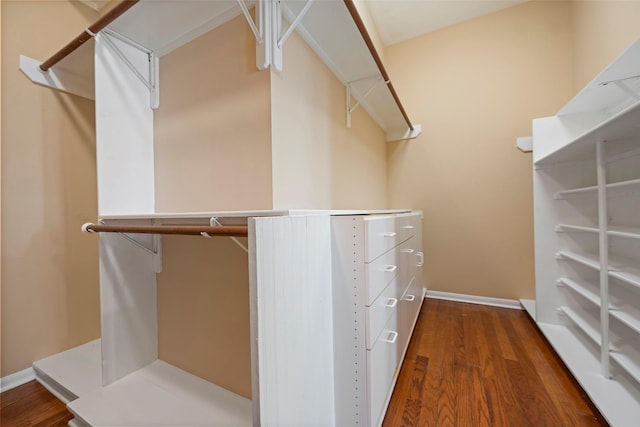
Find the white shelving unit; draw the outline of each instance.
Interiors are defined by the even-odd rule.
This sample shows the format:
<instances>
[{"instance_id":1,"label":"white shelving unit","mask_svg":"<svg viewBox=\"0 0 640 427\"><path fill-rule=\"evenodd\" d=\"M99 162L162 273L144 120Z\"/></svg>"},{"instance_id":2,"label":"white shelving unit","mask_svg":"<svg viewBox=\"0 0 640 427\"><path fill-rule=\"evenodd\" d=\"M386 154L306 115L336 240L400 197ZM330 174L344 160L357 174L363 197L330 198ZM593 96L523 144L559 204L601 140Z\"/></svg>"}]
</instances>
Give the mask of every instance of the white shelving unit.
<instances>
[{"instance_id":1,"label":"white shelving unit","mask_svg":"<svg viewBox=\"0 0 640 427\"><path fill-rule=\"evenodd\" d=\"M156 163L159 118L170 121L159 108L161 85L179 85L162 79L160 56L188 53L186 62L212 52L191 52L186 45L212 33L237 16L244 15L255 36L257 69L286 67L286 38L297 29L347 87L347 105L357 100L387 133L388 139L415 138L420 129L411 125L374 51L366 45L366 32L357 22L352 1L311 2L264 0L191 0L169 1L140 0L95 35L92 41L45 72L40 69L41 62L22 57L21 69L33 82L95 99L99 221L101 226L178 227L248 226L248 243L236 242L247 251L250 318L251 399L241 396L159 359L157 274L162 271L162 241L159 234L123 233L100 233L100 274L101 340L34 363L39 380L64 400L76 417L72 425L116 426L277 425L346 425L336 410L336 379L334 342L341 332L334 322L332 286L341 287L332 281L332 216L379 214L394 223L395 217L408 211L313 211L267 210L256 201L258 210L190 212L186 209L171 213L156 210L160 192L173 194L185 191L157 179L162 168L188 168L198 155L185 144L186 157L166 164ZM406 285L397 301L402 313L411 313L400 320L403 346L408 342L423 291ZM227 185L223 176L212 178L194 172L195 179L209 187L194 193L212 200L211 187ZM225 157L227 164L240 161L211 142L204 155ZM199 90L218 78L213 68L208 79L198 82ZM246 116L237 115L237 126L252 127ZM252 197L262 191L255 179L250 188ZM377 359L394 376L396 366ZM84 74L76 72L75 64L81 64ZM397 266L397 274L403 274L403 266ZM241 146L242 138L231 142ZM176 138L176 146L186 142Z\"/></svg>"},{"instance_id":2,"label":"white shelving unit","mask_svg":"<svg viewBox=\"0 0 640 427\"><path fill-rule=\"evenodd\" d=\"M536 281L535 320L541 330L610 424L614 426L630 426L640 419L640 215L640 100L640 41L634 44L606 69L555 116L533 120L534 155L534 198Z\"/></svg>"}]
</instances>

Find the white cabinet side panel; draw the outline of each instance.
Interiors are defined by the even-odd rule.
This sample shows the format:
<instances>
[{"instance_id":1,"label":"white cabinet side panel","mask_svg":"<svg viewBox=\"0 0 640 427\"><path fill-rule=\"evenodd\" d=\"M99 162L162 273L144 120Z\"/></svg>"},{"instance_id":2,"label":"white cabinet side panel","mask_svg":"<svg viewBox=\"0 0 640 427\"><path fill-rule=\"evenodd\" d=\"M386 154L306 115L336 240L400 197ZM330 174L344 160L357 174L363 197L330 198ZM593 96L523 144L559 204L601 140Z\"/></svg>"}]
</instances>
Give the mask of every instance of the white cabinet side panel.
<instances>
[{"instance_id":1,"label":"white cabinet side panel","mask_svg":"<svg viewBox=\"0 0 640 427\"><path fill-rule=\"evenodd\" d=\"M157 359L158 350L156 278L153 255L122 236L116 234L102 233L100 237L100 268L102 351L102 385L107 385L143 367Z\"/></svg>"},{"instance_id":2,"label":"white cabinet side panel","mask_svg":"<svg viewBox=\"0 0 640 427\"><path fill-rule=\"evenodd\" d=\"M153 142L153 112L150 107L150 94L147 88L118 56L106 42L102 34L96 37L95 50L96 137L98 196L98 212L100 216L121 214L148 213L154 212L154 165ZM139 71L146 77L149 67L148 55L116 39L111 40Z\"/></svg>"},{"instance_id":3,"label":"white cabinet side panel","mask_svg":"<svg viewBox=\"0 0 640 427\"><path fill-rule=\"evenodd\" d=\"M331 249L329 216L255 218L253 226L255 233L255 273L252 277L257 301L256 313L258 334L257 338L260 418L261 425L334 425L333 345L331 275Z\"/></svg>"},{"instance_id":4,"label":"white cabinet side panel","mask_svg":"<svg viewBox=\"0 0 640 427\"><path fill-rule=\"evenodd\" d=\"M363 308L366 302L365 261L366 246L364 221L361 216L333 216L332 221L332 238L333 242L332 263L334 314L334 336L336 404L336 426L367 425L368 418L366 328L366 312Z\"/></svg>"}]
</instances>

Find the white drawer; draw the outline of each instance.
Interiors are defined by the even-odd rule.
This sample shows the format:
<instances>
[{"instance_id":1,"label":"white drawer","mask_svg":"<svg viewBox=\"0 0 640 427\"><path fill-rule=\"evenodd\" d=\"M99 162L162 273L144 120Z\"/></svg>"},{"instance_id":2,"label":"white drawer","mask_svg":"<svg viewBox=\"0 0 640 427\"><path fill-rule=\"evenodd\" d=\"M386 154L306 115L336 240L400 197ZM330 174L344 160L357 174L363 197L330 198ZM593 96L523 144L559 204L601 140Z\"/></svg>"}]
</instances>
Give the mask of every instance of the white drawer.
<instances>
[{"instance_id":1,"label":"white drawer","mask_svg":"<svg viewBox=\"0 0 640 427\"><path fill-rule=\"evenodd\" d=\"M366 342L367 349L371 349L379 336L388 320L392 315L397 316L398 304L405 290L403 286L400 285L399 276L396 276L369 307L365 307L366 315L366 327L367 331Z\"/></svg>"},{"instance_id":2,"label":"white drawer","mask_svg":"<svg viewBox=\"0 0 640 427\"><path fill-rule=\"evenodd\" d=\"M420 286L420 281L414 278L404 294L402 296L398 304L398 317L399 321L398 328L399 338L398 357L402 357L405 347L409 341L411 332L422 303L422 290Z\"/></svg>"},{"instance_id":3,"label":"white drawer","mask_svg":"<svg viewBox=\"0 0 640 427\"><path fill-rule=\"evenodd\" d=\"M364 218L365 230L365 262L370 262L372 261L395 246L399 242L395 225L395 216L372 216Z\"/></svg>"},{"instance_id":4,"label":"white drawer","mask_svg":"<svg viewBox=\"0 0 640 427\"><path fill-rule=\"evenodd\" d=\"M398 275L400 270L399 265L399 258L397 248L390 250L370 263L365 266L366 275L365 278L366 282L365 291L367 297L365 305L370 306L392 280Z\"/></svg>"},{"instance_id":5,"label":"white drawer","mask_svg":"<svg viewBox=\"0 0 640 427\"><path fill-rule=\"evenodd\" d=\"M399 273L402 292L407 289L416 272L417 266L420 258L417 247L418 237L413 237L399 245L398 255L400 273Z\"/></svg>"},{"instance_id":6,"label":"white drawer","mask_svg":"<svg viewBox=\"0 0 640 427\"><path fill-rule=\"evenodd\" d=\"M396 217L396 222L397 242L399 243L404 241L416 235L418 228L416 221L420 219L419 215L413 214L403 214Z\"/></svg>"},{"instance_id":7,"label":"white drawer","mask_svg":"<svg viewBox=\"0 0 640 427\"><path fill-rule=\"evenodd\" d=\"M380 425L381 418L384 414L388 402L388 398L392 390L393 380L400 361L398 354L399 342L398 338L397 317L393 315L389 320L380 336L374 346L372 350L367 350L367 367L369 382L368 392L369 406L369 421L368 425Z\"/></svg>"}]
</instances>

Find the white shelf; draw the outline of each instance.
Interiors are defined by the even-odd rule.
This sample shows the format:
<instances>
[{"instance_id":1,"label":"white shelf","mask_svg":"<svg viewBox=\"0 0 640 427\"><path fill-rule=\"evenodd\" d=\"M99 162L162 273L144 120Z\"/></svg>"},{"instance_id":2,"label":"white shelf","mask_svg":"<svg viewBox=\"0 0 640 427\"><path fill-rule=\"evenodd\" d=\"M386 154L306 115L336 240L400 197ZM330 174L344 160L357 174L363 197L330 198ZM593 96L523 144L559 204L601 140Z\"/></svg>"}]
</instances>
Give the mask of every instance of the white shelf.
<instances>
[{"instance_id":1,"label":"white shelf","mask_svg":"<svg viewBox=\"0 0 640 427\"><path fill-rule=\"evenodd\" d=\"M630 180L611 183L607 184L606 187L609 190L619 190L636 189L640 190L640 179L633 179L635 180ZM640 116L638 119L640 120Z\"/></svg>"},{"instance_id":2,"label":"white shelf","mask_svg":"<svg viewBox=\"0 0 640 427\"><path fill-rule=\"evenodd\" d=\"M608 235L612 236L630 238L636 239L640 239L640 227L633 227L613 226L609 226L607 231Z\"/></svg>"},{"instance_id":3,"label":"white shelf","mask_svg":"<svg viewBox=\"0 0 640 427\"><path fill-rule=\"evenodd\" d=\"M582 286L576 282L570 279L566 278L561 278L557 280L559 284L563 285L574 292L580 295L588 300L593 304L599 307L601 305L601 301L599 296L590 290Z\"/></svg>"},{"instance_id":4,"label":"white shelf","mask_svg":"<svg viewBox=\"0 0 640 427\"><path fill-rule=\"evenodd\" d=\"M610 256L610 263L609 276L614 277L624 282L640 289L640 268L635 266L636 263L632 259L620 257Z\"/></svg>"},{"instance_id":5,"label":"white shelf","mask_svg":"<svg viewBox=\"0 0 640 427\"><path fill-rule=\"evenodd\" d=\"M597 195L598 186L588 186L590 187L585 187L567 190L561 191L556 193L555 196L556 199L563 199L571 197L589 196L593 196Z\"/></svg>"},{"instance_id":6,"label":"white shelf","mask_svg":"<svg viewBox=\"0 0 640 427\"><path fill-rule=\"evenodd\" d=\"M33 367L36 374L36 379L61 400L66 403L101 387L102 382L101 369L101 340L99 339L34 362Z\"/></svg>"},{"instance_id":7,"label":"white shelf","mask_svg":"<svg viewBox=\"0 0 640 427\"><path fill-rule=\"evenodd\" d=\"M565 198L597 195L598 187L596 186L585 187L560 191L555 194L555 199L565 199ZM640 179L634 179L636 180L631 180L612 183L606 185L607 190L613 190L611 191L622 190L636 189L640 190ZM640 114L638 119L640 122Z\"/></svg>"},{"instance_id":8,"label":"white shelf","mask_svg":"<svg viewBox=\"0 0 640 427\"><path fill-rule=\"evenodd\" d=\"M210 425L251 426L253 422L251 400L244 398L159 360L107 386L93 391L70 403L67 408L78 418L89 425L98 426L200 426Z\"/></svg>"},{"instance_id":9,"label":"white shelf","mask_svg":"<svg viewBox=\"0 0 640 427\"><path fill-rule=\"evenodd\" d=\"M240 218L259 217L284 216L333 215L331 216L346 215L381 215L410 213L411 209L369 210L315 210L294 209L290 210L259 210L237 211L213 211L191 212L169 212L130 214L116 215L103 215L98 219L108 221L145 220L155 220L157 225L176 220L194 221L208 224L209 219L213 217L220 218Z\"/></svg>"},{"instance_id":10,"label":"white shelf","mask_svg":"<svg viewBox=\"0 0 640 427\"><path fill-rule=\"evenodd\" d=\"M614 277L626 283L636 287L640 288L640 275L636 273L625 272L621 271L610 271L608 276Z\"/></svg>"},{"instance_id":11,"label":"white shelf","mask_svg":"<svg viewBox=\"0 0 640 427\"><path fill-rule=\"evenodd\" d=\"M535 322L536 319L536 304L535 300L525 299L520 299L519 301L522 306L529 315Z\"/></svg>"},{"instance_id":12,"label":"white shelf","mask_svg":"<svg viewBox=\"0 0 640 427\"><path fill-rule=\"evenodd\" d=\"M640 354L628 348L625 348L626 352L632 353L632 356L621 352L610 352L610 357L625 371L638 383L640 384Z\"/></svg>"},{"instance_id":13,"label":"white shelf","mask_svg":"<svg viewBox=\"0 0 640 427\"><path fill-rule=\"evenodd\" d=\"M33 363L38 380L66 403L73 414L83 422L96 426L122 426L145 425L153 426L204 425L252 426L252 406L251 401L159 360L107 386L102 388L101 345L100 340L96 340Z\"/></svg>"},{"instance_id":14,"label":"white shelf","mask_svg":"<svg viewBox=\"0 0 640 427\"><path fill-rule=\"evenodd\" d=\"M618 320L630 328L637 333L640 334L640 311L636 309L630 308L625 309L627 310L617 309L610 309L610 315Z\"/></svg>"},{"instance_id":15,"label":"white shelf","mask_svg":"<svg viewBox=\"0 0 640 427\"><path fill-rule=\"evenodd\" d=\"M556 226L556 232L578 232L595 233L599 233L599 228L591 226L584 226L565 224L560 224Z\"/></svg>"},{"instance_id":16,"label":"white shelf","mask_svg":"<svg viewBox=\"0 0 640 427\"><path fill-rule=\"evenodd\" d=\"M163 1L142 0L108 26L108 28L119 33L145 47L161 56L185 44L242 13L237 1L231 0L202 1L198 0Z\"/></svg>"},{"instance_id":17,"label":"white shelf","mask_svg":"<svg viewBox=\"0 0 640 427\"><path fill-rule=\"evenodd\" d=\"M592 401L612 427L629 427L629 420L635 420L640 419L640 393L632 391L619 381L613 381L601 375L599 355L597 355L570 331L566 326L538 323L538 326L559 356L584 390L587 390Z\"/></svg>"},{"instance_id":18,"label":"white shelf","mask_svg":"<svg viewBox=\"0 0 640 427\"><path fill-rule=\"evenodd\" d=\"M568 251L562 250L564 251L558 251L556 255L561 258L573 261L588 267L600 271L600 263L598 259L592 256L587 255L583 255Z\"/></svg>"},{"instance_id":19,"label":"white shelf","mask_svg":"<svg viewBox=\"0 0 640 427\"><path fill-rule=\"evenodd\" d=\"M629 138L637 131L635 127L640 120L640 103L635 103L609 118L598 125L585 131L565 145L558 149L537 160L534 165L538 166L549 165L582 159L590 155L595 159L595 145L598 140L615 140Z\"/></svg>"},{"instance_id":20,"label":"white shelf","mask_svg":"<svg viewBox=\"0 0 640 427\"><path fill-rule=\"evenodd\" d=\"M589 323L573 310L567 306L563 306L559 308L571 321L575 325L599 347L601 344L601 336L599 330Z\"/></svg>"},{"instance_id":21,"label":"white shelf","mask_svg":"<svg viewBox=\"0 0 640 427\"><path fill-rule=\"evenodd\" d=\"M637 59L640 54L640 41L636 41L608 66L564 107L557 114L558 121L563 130L563 139L568 139L567 143L536 160L534 165L554 164L589 157L595 159L595 146L597 141L610 141L628 138L637 132L636 125L640 116L640 103L619 88L615 82L621 80L633 92L640 93L640 66Z\"/></svg>"},{"instance_id":22,"label":"white shelf","mask_svg":"<svg viewBox=\"0 0 640 427\"><path fill-rule=\"evenodd\" d=\"M409 128L376 63L347 8L344 1L315 1L297 28L298 32L344 85L350 85L351 93L378 124L387 132L389 141L391 133ZM283 0L281 4L289 20L300 12L305 3L298 0Z\"/></svg>"}]
</instances>

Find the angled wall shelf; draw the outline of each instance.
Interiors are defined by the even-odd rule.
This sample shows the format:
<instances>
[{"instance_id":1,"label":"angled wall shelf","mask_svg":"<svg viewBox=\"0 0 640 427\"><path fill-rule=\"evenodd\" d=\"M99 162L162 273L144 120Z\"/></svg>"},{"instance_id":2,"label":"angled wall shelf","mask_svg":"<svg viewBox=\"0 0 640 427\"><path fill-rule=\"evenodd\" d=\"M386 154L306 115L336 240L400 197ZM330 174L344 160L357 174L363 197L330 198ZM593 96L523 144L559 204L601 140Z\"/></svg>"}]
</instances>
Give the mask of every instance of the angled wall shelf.
<instances>
[{"instance_id":1,"label":"angled wall shelf","mask_svg":"<svg viewBox=\"0 0 640 427\"><path fill-rule=\"evenodd\" d=\"M176 49L244 13L256 39L256 67L262 71L272 65L277 70L282 70L284 42L294 27L345 86L347 92L346 121L350 127L350 114L361 105L385 131L387 141L416 138L421 132L421 126L411 122L372 43L352 0L337 1L261 0L250 2L243 0L190 0L174 1L130 0L119 3L123 11L104 26L98 25L104 17L45 62L56 61L47 72L42 70L38 61L24 56L21 60L21 69L33 82L94 100L91 42L76 52L75 49L104 29L139 50L158 58ZM139 73L151 81L158 71L141 69ZM247 9L254 6L254 18ZM285 25L289 20L289 29Z\"/></svg>"}]
</instances>

